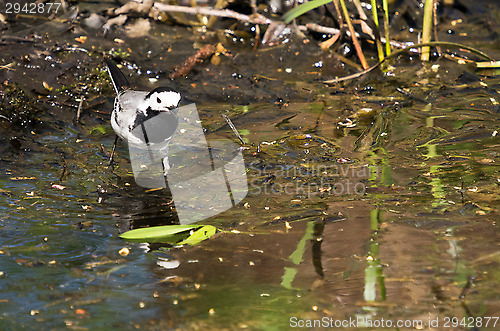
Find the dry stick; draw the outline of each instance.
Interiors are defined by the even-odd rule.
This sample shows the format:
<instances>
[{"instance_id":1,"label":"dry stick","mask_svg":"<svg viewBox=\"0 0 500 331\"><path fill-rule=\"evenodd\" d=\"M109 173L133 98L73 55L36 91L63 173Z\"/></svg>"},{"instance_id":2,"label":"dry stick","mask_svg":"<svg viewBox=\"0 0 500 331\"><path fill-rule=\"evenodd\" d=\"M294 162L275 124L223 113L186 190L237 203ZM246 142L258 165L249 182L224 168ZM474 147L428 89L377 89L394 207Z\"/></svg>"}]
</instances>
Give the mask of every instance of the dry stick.
<instances>
[{"instance_id":1,"label":"dry stick","mask_svg":"<svg viewBox=\"0 0 500 331\"><path fill-rule=\"evenodd\" d=\"M340 30L336 28L325 27L315 23L308 23L305 25L298 26L301 31L309 30L321 33L330 34L334 35L340 33ZM350 32L349 31L345 32L350 36Z\"/></svg>"},{"instance_id":2,"label":"dry stick","mask_svg":"<svg viewBox=\"0 0 500 331\"><path fill-rule=\"evenodd\" d=\"M353 0L354 5L355 5L359 15L360 19L366 21L368 20L368 18L364 11L362 6L359 0Z\"/></svg>"},{"instance_id":3,"label":"dry stick","mask_svg":"<svg viewBox=\"0 0 500 331\"><path fill-rule=\"evenodd\" d=\"M403 53L411 51L412 48L421 48L427 46L437 46L437 45L453 47L469 51L486 59L489 61L494 62L495 60L486 54L472 47L467 46L456 43L448 42L429 42L427 43L423 43L415 44L403 49L397 51L390 54L389 56L385 57L383 61L380 61L363 71L350 75L339 78L323 81L323 83L328 84L333 84L335 83L353 79L358 78L370 72L375 69L387 60Z\"/></svg>"},{"instance_id":4,"label":"dry stick","mask_svg":"<svg viewBox=\"0 0 500 331\"><path fill-rule=\"evenodd\" d=\"M76 118L76 122L78 122L80 118L81 114L82 106L83 106L84 98L82 95L80 98L80 100L77 110Z\"/></svg>"},{"instance_id":5,"label":"dry stick","mask_svg":"<svg viewBox=\"0 0 500 331\"><path fill-rule=\"evenodd\" d=\"M11 71L12 69L12 71L16 70L11 67L14 65L14 62L11 62L11 63L4 65L0 65L0 69L6 69L7 71Z\"/></svg>"},{"instance_id":6,"label":"dry stick","mask_svg":"<svg viewBox=\"0 0 500 331\"><path fill-rule=\"evenodd\" d=\"M356 36L356 34L348 13L344 0L340 0L340 2L344 16L350 32L351 32L351 37L357 53L359 59L362 65L363 69L367 69L369 67L367 62L365 58L358 40Z\"/></svg>"},{"instance_id":7,"label":"dry stick","mask_svg":"<svg viewBox=\"0 0 500 331\"><path fill-rule=\"evenodd\" d=\"M326 50L328 49L334 44L338 41L341 36L340 33L334 35L330 38L320 43L321 50L322 49Z\"/></svg>"},{"instance_id":8,"label":"dry stick","mask_svg":"<svg viewBox=\"0 0 500 331\"><path fill-rule=\"evenodd\" d=\"M241 142L244 145L246 145L246 143L239 133L236 128L232 122L229 118L229 117L224 114L220 115L223 117L233 132L236 136Z\"/></svg>"},{"instance_id":9,"label":"dry stick","mask_svg":"<svg viewBox=\"0 0 500 331\"><path fill-rule=\"evenodd\" d=\"M264 16L259 14L249 16L247 15L241 14L231 10L223 9L215 9L208 7L191 7L172 5L168 5L161 3L155 3L153 7L154 7L161 11L170 12L178 12L195 15L202 15L223 17L232 18L240 21L259 24L269 24L273 21Z\"/></svg>"},{"instance_id":10,"label":"dry stick","mask_svg":"<svg viewBox=\"0 0 500 331\"><path fill-rule=\"evenodd\" d=\"M334 7L336 12L338 17L337 16L339 26L342 27L344 26L344 20L341 12L339 6L339 0L335 0L333 1Z\"/></svg>"},{"instance_id":11,"label":"dry stick","mask_svg":"<svg viewBox=\"0 0 500 331\"><path fill-rule=\"evenodd\" d=\"M260 31L260 26L261 25L257 24L255 26L255 41L253 49L256 50L261 42Z\"/></svg>"}]
</instances>

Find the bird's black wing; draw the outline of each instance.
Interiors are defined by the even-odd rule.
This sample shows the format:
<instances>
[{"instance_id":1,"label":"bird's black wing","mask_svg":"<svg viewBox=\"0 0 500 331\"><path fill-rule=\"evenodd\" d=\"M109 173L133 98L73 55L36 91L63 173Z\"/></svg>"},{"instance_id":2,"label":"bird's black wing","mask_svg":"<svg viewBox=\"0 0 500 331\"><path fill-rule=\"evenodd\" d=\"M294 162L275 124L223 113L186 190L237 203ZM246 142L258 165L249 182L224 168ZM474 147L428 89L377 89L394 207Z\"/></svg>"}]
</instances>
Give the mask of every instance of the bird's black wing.
<instances>
[{"instance_id":1,"label":"bird's black wing","mask_svg":"<svg viewBox=\"0 0 500 331\"><path fill-rule=\"evenodd\" d=\"M110 76L114 87L117 94L118 94L125 89L129 88L129 83L126 77L125 76L119 69L113 61L108 58L104 57L104 61L107 67Z\"/></svg>"}]
</instances>

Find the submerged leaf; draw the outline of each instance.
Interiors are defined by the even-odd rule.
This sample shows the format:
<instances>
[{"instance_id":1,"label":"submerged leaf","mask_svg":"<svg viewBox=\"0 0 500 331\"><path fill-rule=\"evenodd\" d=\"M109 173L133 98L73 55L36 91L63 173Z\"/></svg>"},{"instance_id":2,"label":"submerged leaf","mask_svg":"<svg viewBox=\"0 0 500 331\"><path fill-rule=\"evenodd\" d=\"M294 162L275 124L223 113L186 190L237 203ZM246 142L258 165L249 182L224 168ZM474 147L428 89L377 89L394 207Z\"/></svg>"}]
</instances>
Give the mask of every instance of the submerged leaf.
<instances>
[{"instance_id":1,"label":"submerged leaf","mask_svg":"<svg viewBox=\"0 0 500 331\"><path fill-rule=\"evenodd\" d=\"M89 134L94 134L94 132L100 132L98 133L105 134L106 132L106 127L104 125L100 125L95 127L90 130Z\"/></svg>"}]
</instances>

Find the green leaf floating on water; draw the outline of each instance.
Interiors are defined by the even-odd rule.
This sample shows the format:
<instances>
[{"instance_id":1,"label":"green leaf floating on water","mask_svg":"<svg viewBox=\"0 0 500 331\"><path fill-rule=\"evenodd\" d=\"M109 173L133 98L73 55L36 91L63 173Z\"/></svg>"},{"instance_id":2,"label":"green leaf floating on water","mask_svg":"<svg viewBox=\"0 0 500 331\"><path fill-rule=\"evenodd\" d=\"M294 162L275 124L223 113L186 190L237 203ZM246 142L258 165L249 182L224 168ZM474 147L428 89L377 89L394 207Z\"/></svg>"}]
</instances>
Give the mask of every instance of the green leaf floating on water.
<instances>
[{"instance_id":1,"label":"green leaf floating on water","mask_svg":"<svg viewBox=\"0 0 500 331\"><path fill-rule=\"evenodd\" d=\"M209 238L214 235L217 231L217 230L218 229L213 226L209 225L206 225L201 228L190 234L190 236L186 239L181 242L177 243L180 245L186 244L191 245L195 245Z\"/></svg>"},{"instance_id":2,"label":"green leaf floating on water","mask_svg":"<svg viewBox=\"0 0 500 331\"><path fill-rule=\"evenodd\" d=\"M166 226L160 226L136 229L128 231L120 235L121 238L129 241L152 242L157 242L174 243L194 245L202 241L207 239L214 234L218 230L214 227L209 225L168 225ZM192 230L197 230L193 232Z\"/></svg>"}]
</instances>

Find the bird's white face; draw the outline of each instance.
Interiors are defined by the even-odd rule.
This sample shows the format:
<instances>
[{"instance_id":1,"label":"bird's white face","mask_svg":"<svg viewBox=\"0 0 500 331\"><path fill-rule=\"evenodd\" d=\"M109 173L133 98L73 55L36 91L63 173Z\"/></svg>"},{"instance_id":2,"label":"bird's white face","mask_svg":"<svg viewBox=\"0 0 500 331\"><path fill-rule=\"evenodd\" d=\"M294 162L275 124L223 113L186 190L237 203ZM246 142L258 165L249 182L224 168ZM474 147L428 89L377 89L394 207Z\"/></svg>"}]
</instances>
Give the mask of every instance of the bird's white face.
<instances>
[{"instance_id":1,"label":"bird's white face","mask_svg":"<svg viewBox=\"0 0 500 331\"><path fill-rule=\"evenodd\" d=\"M171 91L159 91L157 92L153 92L147 97L146 101L147 105L153 110L160 111L168 111L173 109L178 106L179 102L180 102L181 96L179 93Z\"/></svg>"}]
</instances>

